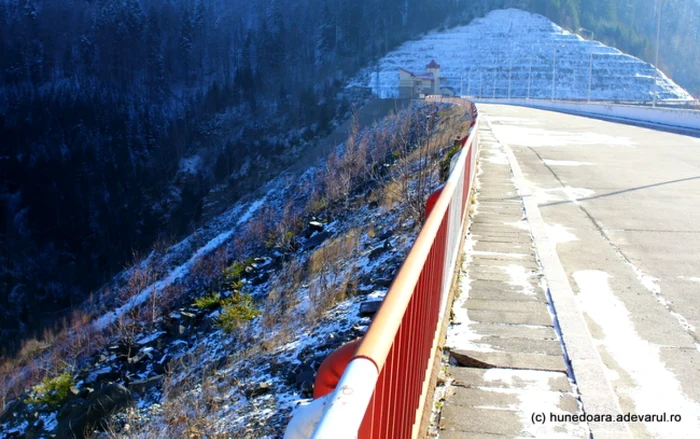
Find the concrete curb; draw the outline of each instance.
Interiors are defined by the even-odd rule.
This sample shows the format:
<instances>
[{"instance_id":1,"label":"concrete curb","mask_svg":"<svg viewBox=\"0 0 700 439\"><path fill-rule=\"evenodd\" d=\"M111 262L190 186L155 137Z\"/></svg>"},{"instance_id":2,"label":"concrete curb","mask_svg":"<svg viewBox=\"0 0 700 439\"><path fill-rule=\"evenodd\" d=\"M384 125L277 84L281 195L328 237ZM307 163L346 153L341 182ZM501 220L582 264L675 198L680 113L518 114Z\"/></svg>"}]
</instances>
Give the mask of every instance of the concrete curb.
<instances>
[{"instance_id":1,"label":"concrete curb","mask_svg":"<svg viewBox=\"0 0 700 439\"><path fill-rule=\"evenodd\" d=\"M612 387L606 376L604 365L590 333L582 313L578 307L575 296L557 253L555 245L548 237L545 223L527 182L510 147L501 141L494 135L504 148L514 176L514 181L523 201L530 226L537 254L541 262L565 347L586 414L615 416L622 413L618 400ZM593 438L600 439L604 438L631 439L632 435L626 423L588 423ZM487 118L481 119L492 127Z\"/></svg>"}]
</instances>

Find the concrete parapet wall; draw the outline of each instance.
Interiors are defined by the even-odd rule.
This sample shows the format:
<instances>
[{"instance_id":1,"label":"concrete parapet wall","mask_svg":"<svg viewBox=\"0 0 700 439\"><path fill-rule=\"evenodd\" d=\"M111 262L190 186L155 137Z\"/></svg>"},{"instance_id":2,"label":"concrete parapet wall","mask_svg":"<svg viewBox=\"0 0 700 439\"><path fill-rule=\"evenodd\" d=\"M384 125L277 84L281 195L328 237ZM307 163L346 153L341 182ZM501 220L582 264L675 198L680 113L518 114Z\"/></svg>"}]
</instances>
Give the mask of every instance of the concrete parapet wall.
<instances>
[{"instance_id":1,"label":"concrete parapet wall","mask_svg":"<svg viewBox=\"0 0 700 439\"><path fill-rule=\"evenodd\" d=\"M590 102L572 102L525 99L479 99L476 103L488 103L525 106L529 107L567 112L576 114L597 116L634 122L641 122L663 126L687 129L700 131L700 110L641 106Z\"/></svg>"}]
</instances>

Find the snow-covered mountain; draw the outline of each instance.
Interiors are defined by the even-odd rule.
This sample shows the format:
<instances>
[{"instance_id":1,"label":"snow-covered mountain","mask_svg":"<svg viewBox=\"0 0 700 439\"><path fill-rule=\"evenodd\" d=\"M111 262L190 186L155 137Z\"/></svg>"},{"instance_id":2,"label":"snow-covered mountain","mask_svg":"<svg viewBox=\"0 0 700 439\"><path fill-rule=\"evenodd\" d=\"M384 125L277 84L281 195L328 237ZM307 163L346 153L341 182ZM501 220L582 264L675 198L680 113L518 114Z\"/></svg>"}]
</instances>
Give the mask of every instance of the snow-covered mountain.
<instances>
[{"instance_id":1,"label":"snow-covered mountain","mask_svg":"<svg viewBox=\"0 0 700 439\"><path fill-rule=\"evenodd\" d=\"M433 58L442 66L443 85L453 88L456 93L480 97L522 97L568 99L588 99L590 93L593 100L650 100L654 94L656 72L659 82L659 99L692 100L692 96L650 64L599 42L586 40L561 28L543 16L515 9L491 11L486 17L474 20L468 25L428 34L418 40L405 43L381 59L377 65L363 70L350 85L370 87L382 97L394 97L398 95L398 68L421 72Z\"/></svg>"}]
</instances>

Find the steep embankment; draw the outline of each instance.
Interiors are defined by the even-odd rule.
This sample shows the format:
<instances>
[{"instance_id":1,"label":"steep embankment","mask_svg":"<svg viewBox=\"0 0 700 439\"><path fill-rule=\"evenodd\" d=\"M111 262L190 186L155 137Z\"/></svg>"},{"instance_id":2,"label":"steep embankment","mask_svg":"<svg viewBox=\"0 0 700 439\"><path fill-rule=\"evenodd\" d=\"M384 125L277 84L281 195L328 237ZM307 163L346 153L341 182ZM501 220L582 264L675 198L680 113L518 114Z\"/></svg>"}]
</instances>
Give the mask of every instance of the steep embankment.
<instances>
[{"instance_id":1,"label":"steep embankment","mask_svg":"<svg viewBox=\"0 0 700 439\"><path fill-rule=\"evenodd\" d=\"M35 355L54 371L44 383L11 403L0 419L0 431L9 434L57 434L60 438L102 425L118 437L187 437L192 436L277 437L285 426L288 413L299 399L309 397L315 371L326 355L341 344L362 335L418 230L425 198L439 183L438 170L445 149L464 128L466 115L461 110L419 103L367 130L350 129L347 142L303 173L281 176L256 197L231 209L225 223L211 224L209 229L170 249L170 258L152 258L125 274L116 309L91 322ZM84 357L58 348L88 338L104 340L93 356ZM417 192L410 181L418 176L429 177L430 183ZM427 152L434 158L429 164L418 159ZM15 380L24 372L16 370Z\"/></svg>"},{"instance_id":2,"label":"steep embankment","mask_svg":"<svg viewBox=\"0 0 700 439\"><path fill-rule=\"evenodd\" d=\"M481 97L519 97L569 99L588 99L590 86L590 95L592 100L619 100L628 101L651 100L655 89L655 75L659 80L659 99L692 100L690 94L648 63L599 42L586 40L561 28L540 15L514 9L492 11L486 17L474 20L467 26L456 27L442 32L432 32L418 40L405 43L381 59L378 66L366 69L356 77L352 85L368 86L385 97L398 96L398 68L404 68L410 71L423 72L427 64L434 58L441 66L441 84L452 88L455 93Z\"/></svg>"}]
</instances>

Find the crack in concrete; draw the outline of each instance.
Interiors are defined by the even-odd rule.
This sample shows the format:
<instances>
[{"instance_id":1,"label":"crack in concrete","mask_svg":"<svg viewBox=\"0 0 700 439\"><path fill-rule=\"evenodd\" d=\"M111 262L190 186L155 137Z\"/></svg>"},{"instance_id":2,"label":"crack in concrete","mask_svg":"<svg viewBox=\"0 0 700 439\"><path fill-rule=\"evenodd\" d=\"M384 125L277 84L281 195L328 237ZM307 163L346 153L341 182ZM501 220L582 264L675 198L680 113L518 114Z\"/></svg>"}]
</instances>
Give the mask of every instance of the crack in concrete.
<instances>
[{"instance_id":1,"label":"crack in concrete","mask_svg":"<svg viewBox=\"0 0 700 439\"><path fill-rule=\"evenodd\" d=\"M588 218L604 239L611 247L617 255L621 257L625 262L634 272L643 287L652 293L657 302L666 308L670 315L677 320L679 325L696 343L700 343L700 338L694 328L688 323L686 318L676 311L669 300L662 296L660 287L655 281L659 280L648 275L632 262L632 261L622 250L618 245L614 243L606 231L595 218L579 201L584 201L595 197L588 197L581 199L570 199L570 202L576 205ZM539 153L531 147L529 149L533 152L563 188L567 186L552 168Z\"/></svg>"}]
</instances>

